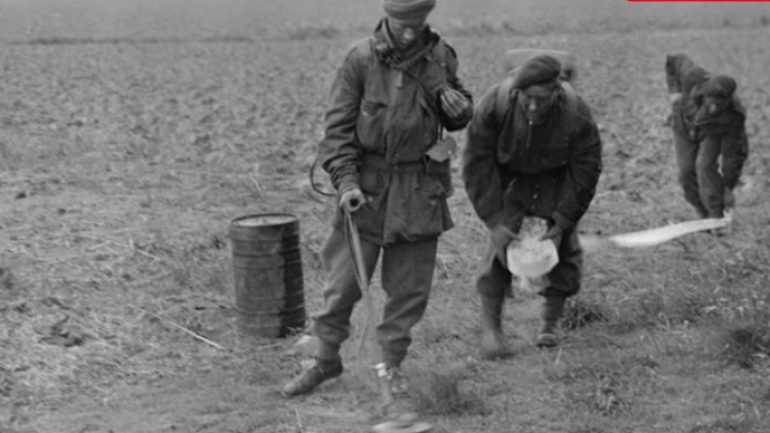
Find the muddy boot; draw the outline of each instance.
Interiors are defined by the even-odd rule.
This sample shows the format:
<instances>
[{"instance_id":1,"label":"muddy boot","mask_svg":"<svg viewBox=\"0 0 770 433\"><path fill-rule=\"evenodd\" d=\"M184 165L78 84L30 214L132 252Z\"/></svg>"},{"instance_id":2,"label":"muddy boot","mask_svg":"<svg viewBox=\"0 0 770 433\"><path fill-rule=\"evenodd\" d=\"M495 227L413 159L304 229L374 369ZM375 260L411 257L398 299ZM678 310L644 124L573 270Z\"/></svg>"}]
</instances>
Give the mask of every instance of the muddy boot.
<instances>
[{"instance_id":1,"label":"muddy boot","mask_svg":"<svg viewBox=\"0 0 770 433\"><path fill-rule=\"evenodd\" d=\"M288 397L309 393L322 383L330 379L340 376L343 372L343 365L341 359L339 358L329 360L314 358L313 363L301 373L286 384L283 389L283 394Z\"/></svg>"},{"instance_id":2,"label":"muddy boot","mask_svg":"<svg viewBox=\"0 0 770 433\"><path fill-rule=\"evenodd\" d=\"M542 313L542 317L543 325L537 337L536 346L539 348L545 348L558 346L559 342L557 334L557 328L558 322L563 313L566 298L550 296L545 298Z\"/></svg>"},{"instance_id":3,"label":"muddy boot","mask_svg":"<svg viewBox=\"0 0 770 433\"><path fill-rule=\"evenodd\" d=\"M399 397L407 394L409 390L409 384L405 376L399 366L389 366L386 362L382 362L375 365L375 370L379 378L385 378L391 392L394 397Z\"/></svg>"},{"instance_id":4,"label":"muddy boot","mask_svg":"<svg viewBox=\"0 0 770 433\"><path fill-rule=\"evenodd\" d=\"M482 328L481 357L488 360L509 357L513 354L511 350L506 347L502 330L502 313L504 302L504 294L499 296L491 296L481 295L481 324Z\"/></svg>"}]
</instances>

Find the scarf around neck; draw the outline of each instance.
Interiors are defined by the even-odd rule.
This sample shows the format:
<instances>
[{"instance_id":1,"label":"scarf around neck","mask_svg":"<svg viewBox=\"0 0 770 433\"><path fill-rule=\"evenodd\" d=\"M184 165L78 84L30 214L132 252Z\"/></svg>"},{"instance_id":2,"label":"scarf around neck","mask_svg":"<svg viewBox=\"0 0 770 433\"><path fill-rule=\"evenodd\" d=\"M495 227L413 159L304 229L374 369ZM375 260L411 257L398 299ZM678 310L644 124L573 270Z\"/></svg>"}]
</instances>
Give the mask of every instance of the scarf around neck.
<instances>
[{"instance_id":1,"label":"scarf around neck","mask_svg":"<svg viewBox=\"0 0 770 433\"><path fill-rule=\"evenodd\" d=\"M412 45L404 49L398 47L398 45L393 39L388 28L387 19L383 18L379 23L375 29L374 37L376 42L374 47L375 53L379 61L394 69L401 70L405 70L424 57L433 50L441 37L430 26L426 26L425 30L420 34Z\"/></svg>"}]
</instances>

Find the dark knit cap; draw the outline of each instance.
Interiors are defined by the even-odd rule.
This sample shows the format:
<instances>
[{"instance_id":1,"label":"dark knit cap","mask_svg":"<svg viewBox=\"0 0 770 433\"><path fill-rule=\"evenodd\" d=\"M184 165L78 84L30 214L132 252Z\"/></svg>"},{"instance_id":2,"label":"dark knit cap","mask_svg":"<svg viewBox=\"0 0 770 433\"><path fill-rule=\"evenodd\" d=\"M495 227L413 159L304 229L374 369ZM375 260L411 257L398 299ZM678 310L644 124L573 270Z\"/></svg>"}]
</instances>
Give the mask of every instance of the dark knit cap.
<instances>
[{"instance_id":1,"label":"dark knit cap","mask_svg":"<svg viewBox=\"0 0 770 433\"><path fill-rule=\"evenodd\" d=\"M409 22L424 22L429 14L436 7L436 0L383 0L382 5L387 16L394 19Z\"/></svg>"},{"instance_id":2,"label":"dark knit cap","mask_svg":"<svg viewBox=\"0 0 770 433\"><path fill-rule=\"evenodd\" d=\"M737 88L737 83L732 77L724 75L720 75L711 78L704 84L703 93L706 96L722 98L731 98Z\"/></svg>"},{"instance_id":3,"label":"dark knit cap","mask_svg":"<svg viewBox=\"0 0 770 433\"><path fill-rule=\"evenodd\" d=\"M512 85L517 89L524 89L533 85L547 84L556 82L561 72L561 64L557 59L549 55L540 55L525 62L521 67L514 78Z\"/></svg>"}]
</instances>

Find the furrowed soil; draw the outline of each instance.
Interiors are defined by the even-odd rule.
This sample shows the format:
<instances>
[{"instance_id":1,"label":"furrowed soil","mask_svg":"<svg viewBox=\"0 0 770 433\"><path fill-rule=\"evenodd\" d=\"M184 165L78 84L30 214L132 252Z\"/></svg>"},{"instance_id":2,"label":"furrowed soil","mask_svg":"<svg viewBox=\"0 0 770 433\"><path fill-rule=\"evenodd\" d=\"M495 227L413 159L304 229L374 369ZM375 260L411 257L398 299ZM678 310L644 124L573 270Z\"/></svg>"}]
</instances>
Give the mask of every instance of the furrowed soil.
<instances>
[{"instance_id":1,"label":"furrowed soil","mask_svg":"<svg viewBox=\"0 0 770 433\"><path fill-rule=\"evenodd\" d=\"M379 17L379 3L347 2L329 9L316 2L153 3L9 1L1 3L0 91L0 431L187 431L334 432L369 431L378 420L378 394L363 338L364 308L354 311L352 339L343 347L346 373L308 396L286 399L279 390L309 356L299 337L271 338L244 335L237 323L229 226L232 219L251 214L290 213L299 218L304 294L308 315L321 307L324 278L319 254L335 209L333 201L312 191L308 175L321 134L330 83L347 47L371 28ZM769 7L722 9L706 5L640 7L595 0L585 10L565 1L527 2L511 10L503 2L483 2L472 19L467 4L458 0L438 6L436 24L461 58L460 74L477 99L503 76L501 54L512 47L539 47L566 50L580 56L577 88L591 105L604 141L604 170L596 197L580 228L588 239L694 219L678 188L671 132L663 123L669 108L663 67L666 53L685 52L711 71L735 76L747 110L751 150L729 235L693 234L650 249L624 250L597 243L587 244L584 289L570 303L564 323L564 344L557 350L536 351L532 340L539 325L539 298L517 287L505 310L505 334L518 353L511 359L485 362L478 357L478 304L473 278L487 235L469 204L454 160L455 194L449 200L456 227L441 238L432 298L425 319L415 328L413 347L403 369L412 382L411 404L436 431L770 431L770 295L767 288L770 236L767 197L770 88ZM383 305L378 274L371 282L377 306Z\"/></svg>"}]
</instances>

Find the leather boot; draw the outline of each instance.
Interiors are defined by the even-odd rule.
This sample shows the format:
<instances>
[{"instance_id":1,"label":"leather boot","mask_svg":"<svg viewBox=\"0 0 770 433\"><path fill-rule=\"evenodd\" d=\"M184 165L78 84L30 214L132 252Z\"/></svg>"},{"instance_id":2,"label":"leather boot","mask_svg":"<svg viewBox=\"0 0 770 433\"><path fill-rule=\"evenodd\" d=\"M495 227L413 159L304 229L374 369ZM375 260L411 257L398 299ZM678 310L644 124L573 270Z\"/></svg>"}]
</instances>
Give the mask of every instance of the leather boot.
<instances>
[{"instance_id":1,"label":"leather boot","mask_svg":"<svg viewBox=\"0 0 770 433\"><path fill-rule=\"evenodd\" d=\"M297 376L290 380L283 388L283 394L288 397L295 396L308 393L312 391L322 383L326 381L341 376L344 370L341 358L326 360L315 358L310 366L304 370Z\"/></svg>"},{"instance_id":2,"label":"leather boot","mask_svg":"<svg viewBox=\"0 0 770 433\"><path fill-rule=\"evenodd\" d=\"M482 330L481 353L481 357L488 360L508 357L514 354L505 346L502 328L502 314L504 302L504 293L499 296L491 296L481 295L481 324Z\"/></svg>"},{"instance_id":3,"label":"leather boot","mask_svg":"<svg viewBox=\"0 0 770 433\"><path fill-rule=\"evenodd\" d=\"M558 322L562 316L566 299L565 297L549 296L545 298L542 313L542 327L537 337L536 346L540 348L553 347L558 346L559 342L557 332Z\"/></svg>"},{"instance_id":4,"label":"leather boot","mask_svg":"<svg viewBox=\"0 0 770 433\"><path fill-rule=\"evenodd\" d=\"M339 354L339 345L323 341L319 339L312 362L298 375L285 384L283 391L284 396L290 397L308 393L312 391L325 381L341 376L344 370L341 358Z\"/></svg>"}]
</instances>

